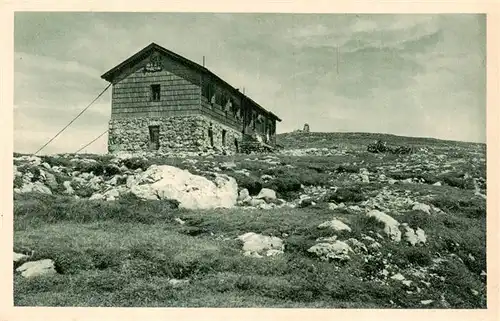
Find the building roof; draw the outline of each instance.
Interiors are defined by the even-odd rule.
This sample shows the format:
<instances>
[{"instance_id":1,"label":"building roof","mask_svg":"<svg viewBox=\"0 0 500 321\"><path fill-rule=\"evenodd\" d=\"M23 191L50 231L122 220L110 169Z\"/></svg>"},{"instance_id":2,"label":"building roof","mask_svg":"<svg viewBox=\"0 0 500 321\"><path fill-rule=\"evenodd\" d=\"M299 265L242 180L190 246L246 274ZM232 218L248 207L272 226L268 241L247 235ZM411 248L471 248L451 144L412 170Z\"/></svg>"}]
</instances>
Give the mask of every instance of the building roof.
<instances>
[{"instance_id":1,"label":"building roof","mask_svg":"<svg viewBox=\"0 0 500 321\"><path fill-rule=\"evenodd\" d=\"M279 121L282 121L277 115L265 109L256 102L235 88L205 67L198 64L159 45L155 43L152 43L143 49L108 71L100 77L108 82L112 82L114 78L126 68L135 63L141 60L145 57L152 51L156 50L172 58L202 74L209 75L230 88L236 95L251 102L258 109Z\"/></svg>"}]
</instances>

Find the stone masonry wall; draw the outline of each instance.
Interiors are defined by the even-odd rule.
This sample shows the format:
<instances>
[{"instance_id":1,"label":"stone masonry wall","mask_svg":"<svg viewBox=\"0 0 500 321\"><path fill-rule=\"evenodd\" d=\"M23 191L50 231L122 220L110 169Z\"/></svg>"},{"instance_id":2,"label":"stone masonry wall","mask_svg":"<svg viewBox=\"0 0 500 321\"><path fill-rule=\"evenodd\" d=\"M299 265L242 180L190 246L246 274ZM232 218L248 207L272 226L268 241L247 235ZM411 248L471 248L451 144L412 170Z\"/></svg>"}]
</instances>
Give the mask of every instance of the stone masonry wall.
<instances>
[{"instance_id":1,"label":"stone masonry wall","mask_svg":"<svg viewBox=\"0 0 500 321\"><path fill-rule=\"evenodd\" d=\"M111 153L121 151L133 152L146 151L150 151L150 139L149 126L159 125L159 152L166 152L179 151L183 152L206 151L212 149L232 151L236 151L235 139L240 143L242 135L240 132L200 115L187 116L158 117L152 118L148 117L117 119L112 119L109 123L108 151ZM213 144L212 148L209 133L210 126L212 128ZM225 143L223 147L222 137L224 129L226 131Z\"/></svg>"}]
</instances>

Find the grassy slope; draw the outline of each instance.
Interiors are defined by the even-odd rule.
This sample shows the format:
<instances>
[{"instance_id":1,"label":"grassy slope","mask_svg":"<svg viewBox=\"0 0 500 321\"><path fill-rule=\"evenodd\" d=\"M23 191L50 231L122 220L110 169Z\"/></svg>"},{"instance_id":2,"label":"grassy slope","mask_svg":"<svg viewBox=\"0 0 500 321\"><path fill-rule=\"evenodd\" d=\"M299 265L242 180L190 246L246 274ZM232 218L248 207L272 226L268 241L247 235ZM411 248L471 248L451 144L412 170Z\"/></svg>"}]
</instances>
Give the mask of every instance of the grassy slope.
<instances>
[{"instance_id":1,"label":"grassy slope","mask_svg":"<svg viewBox=\"0 0 500 321\"><path fill-rule=\"evenodd\" d=\"M444 282L433 281L431 287L418 294L407 294L400 283L389 281L387 285L369 280L377 265L373 262L365 263L360 255L344 265L322 262L308 255L307 251L317 237L331 235L317 229L317 225L335 216L347 221L354 231L347 237L359 238L362 233L377 229L360 215L348 210L329 211L324 204L304 209L245 210L238 208L229 210L195 211L171 209L169 204L159 201L142 201L129 197L115 202L92 202L59 196L17 195L14 204L15 224L14 245L16 251L35 250L35 259L53 258L60 274L28 281L16 275L14 281L14 299L16 305L81 306L201 306L224 307L325 307L348 308L419 307L420 300L432 299L436 302L426 307L439 307L440 296L444 293L451 306L464 308L485 307L483 287L479 273L485 269L485 202L472 196L472 192L466 187L403 184L388 186L393 190L409 190L418 195L432 195L430 202L445 210L445 214L431 216L412 211L400 213L397 219L423 228L430 237L426 248L416 248L384 242L379 256L404 269L417 266L430 267L432 258L453 253L458 258L435 270L435 274L447 278ZM296 165L294 172L299 180L308 180L313 185L329 172L334 172L342 163L364 162L364 166L378 168L400 161L391 154L382 158L363 153L357 155L320 157L281 157L282 162ZM286 253L279 257L258 259L241 256L240 246L233 238L249 231L282 237L285 232ZM372 196L381 187L376 183L364 184L351 182L341 174L329 175L328 184L360 187L359 192ZM436 143L430 147L439 148L458 159L476 147L469 145L443 145ZM259 175L269 170L267 165L246 160L248 155L228 158ZM187 278L191 280L187 286L175 288L167 282L169 278ZM181 165L180 159L152 161ZM278 168L271 173L278 176L290 173ZM181 226L174 221L178 216L187 222ZM480 296L471 295L470 289L480 291ZM470 171L466 162L460 169ZM469 253L475 257L475 262L468 259ZM215 161L229 159L216 157ZM357 140L353 145L361 146ZM312 147L321 145L313 142Z\"/></svg>"},{"instance_id":2,"label":"grassy slope","mask_svg":"<svg viewBox=\"0 0 500 321\"><path fill-rule=\"evenodd\" d=\"M299 133L290 132L292 133L283 133L277 135L277 142L287 149L294 148L308 148L312 147L321 148L352 147L358 147L366 149L367 145L373 143L378 140L386 141L389 145L410 145L418 147L442 147L444 148L457 147L480 148L485 146L483 144L435 139L436 138L413 137L400 136L389 134L367 133L327 133L321 132Z\"/></svg>"}]
</instances>

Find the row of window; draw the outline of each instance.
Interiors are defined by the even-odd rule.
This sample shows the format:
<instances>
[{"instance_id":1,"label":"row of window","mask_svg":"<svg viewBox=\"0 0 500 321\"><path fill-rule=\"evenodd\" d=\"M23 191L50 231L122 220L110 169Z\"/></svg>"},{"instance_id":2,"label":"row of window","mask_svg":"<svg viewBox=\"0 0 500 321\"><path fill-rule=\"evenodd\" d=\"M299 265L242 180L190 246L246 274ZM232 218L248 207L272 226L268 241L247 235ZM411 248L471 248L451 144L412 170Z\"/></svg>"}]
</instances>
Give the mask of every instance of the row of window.
<instances>
[{"instance_id":1,"label":"row of window","mask_svg":"<svg viewBox=\"0 0 500 321\"><path fill-rule=\"evenodd\" d=\"M214 85L210 83L203 85L202 95L207 98L212 105L216 104L223 107L223 109L226 113L226 117L230 113L234 118L238 119L242 119L243 115L237 105L233 105L232 99L226 95L222 93L217 93ZM247 124L244 124L254 130L258 129L258 130L262 132L267 131L273 126L267 122L265 117L253 110L247 119ZM151 101L161 101L161 84L153 84L150 86L151 94Z\"/></svg>"}]
</instances>

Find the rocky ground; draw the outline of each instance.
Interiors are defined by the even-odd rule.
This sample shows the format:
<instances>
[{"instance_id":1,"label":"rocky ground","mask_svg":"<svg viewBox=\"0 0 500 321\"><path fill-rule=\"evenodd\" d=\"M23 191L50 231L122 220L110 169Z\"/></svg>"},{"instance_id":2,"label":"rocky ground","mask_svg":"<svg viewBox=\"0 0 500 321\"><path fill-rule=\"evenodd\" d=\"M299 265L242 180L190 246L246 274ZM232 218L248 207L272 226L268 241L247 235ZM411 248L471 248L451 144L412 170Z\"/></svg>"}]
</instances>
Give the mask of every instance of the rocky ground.
<instances>
[{"instance_id":1,"label":"rocky ground","mask_svg":"<svg viewBox=\"0 0 500 321\"><path fill-rule=\"evenodd\" d=\"M14 154L14 295L16 305L191 306L369 307L418 308L486 308L486 170L484 145L398 137L392 141L413 145L414 153L409 155L375 154L366 152L366 144L381 138L357 134L296 133L284 135L281 140L284 149L274 154L217 156L213 155L119 155L115 156L83 155L31 156Z\"/></svg>"}]
</instances>

